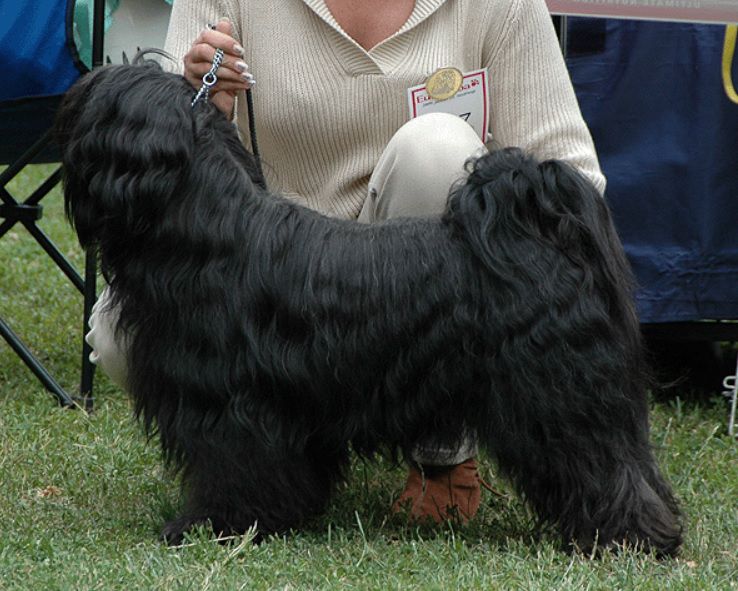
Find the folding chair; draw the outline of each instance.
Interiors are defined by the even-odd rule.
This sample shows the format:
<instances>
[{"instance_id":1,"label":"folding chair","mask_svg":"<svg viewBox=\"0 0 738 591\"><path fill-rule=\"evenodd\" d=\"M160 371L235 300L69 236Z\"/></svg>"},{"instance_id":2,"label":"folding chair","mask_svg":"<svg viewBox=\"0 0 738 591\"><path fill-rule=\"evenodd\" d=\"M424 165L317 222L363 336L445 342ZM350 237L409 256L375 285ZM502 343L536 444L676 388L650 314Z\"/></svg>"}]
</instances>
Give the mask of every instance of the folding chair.
<instances>
[{"instance_id":1,"label":"folding chair","mask_svg":"<svg viewBox=\"0 0 738 591\"><path fill-rule=\"evenodd\" d=\"M17 224L22 225L83 295L83 336L94 300L96 274L95 253L87 252L84 279L37 224L42 215L41 201L61 179L61 168L57 169L22 203L9 192L8 185L28 164L59 161L51 131L54 115L63 94L89 68L80 61L72 36L75 0L36 0L27 3L14 0L0 0L0 53L3 57L5 84L0 86L0 163L9 165L0 175L0 240ZM75 406L75 398L65 391L3 318L0 310L0 335L47 389L64 406ZM83 406L91 411L94 367L89 361L89 347L82 338L82 360L80 390ZM94 0L94 14L92 31L93 65L102 64L104 0Z\"/></svg>"}]
</instances>

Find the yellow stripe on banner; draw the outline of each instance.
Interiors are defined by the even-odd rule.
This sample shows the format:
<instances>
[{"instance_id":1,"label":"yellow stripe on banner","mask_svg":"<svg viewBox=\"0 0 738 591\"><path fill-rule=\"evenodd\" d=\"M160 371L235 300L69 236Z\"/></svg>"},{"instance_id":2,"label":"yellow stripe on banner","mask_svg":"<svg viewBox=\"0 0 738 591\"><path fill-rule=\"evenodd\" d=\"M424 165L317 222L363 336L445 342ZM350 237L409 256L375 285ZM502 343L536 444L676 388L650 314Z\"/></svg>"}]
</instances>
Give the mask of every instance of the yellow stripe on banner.
<instances>
[{"instance_id":1,"label":"yellow stripe on banner","mask_svg":"<svg viewBox=\"0 0 738 591\"><path fill-rule=\"evenodd\" d=\"M733 84L732 75L731 70L736 47L736 40L738 29L738 25L728 25L726 29L722 63L722 75L724 87L728 98L738 105L738 94Z\"/></svg>"}]
</instances>

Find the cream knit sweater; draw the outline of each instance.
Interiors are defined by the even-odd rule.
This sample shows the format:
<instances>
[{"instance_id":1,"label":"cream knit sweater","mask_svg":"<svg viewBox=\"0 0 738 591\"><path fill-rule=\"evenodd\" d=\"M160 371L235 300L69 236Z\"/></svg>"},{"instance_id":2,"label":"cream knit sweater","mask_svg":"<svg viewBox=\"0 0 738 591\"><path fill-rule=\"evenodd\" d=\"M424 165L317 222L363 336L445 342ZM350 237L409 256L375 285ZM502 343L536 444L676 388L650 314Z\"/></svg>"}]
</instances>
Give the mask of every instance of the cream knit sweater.
<instances>
[{"instance_id":1,"label":"cream knit sweater","mask_svg":"<svg viewBox=\"0 0 738 591\"><path fill-rule=\"evenodd\" d=\"M568 160L590 177L602 192L605 184L590 136L580 112L544 0L417 0L412 14L400 31L367 52L342 31L322 0L175 0L165 50L181 58L206 24L227 16L233 23L236 37L245 48L245 59L257 81L254 94L257 136L270 188L284 191L309 207L339 218L356 218L366 196L368 179L383 149L396 130L409 119L406 89L419 84L438 67L454 66L463 72L488 67L490 84L490 135L498 146L519 146L542 158L555 157ZM244 100L237 106L237 117L244 139L249 137Z\"/></svg>"}]
</instances>

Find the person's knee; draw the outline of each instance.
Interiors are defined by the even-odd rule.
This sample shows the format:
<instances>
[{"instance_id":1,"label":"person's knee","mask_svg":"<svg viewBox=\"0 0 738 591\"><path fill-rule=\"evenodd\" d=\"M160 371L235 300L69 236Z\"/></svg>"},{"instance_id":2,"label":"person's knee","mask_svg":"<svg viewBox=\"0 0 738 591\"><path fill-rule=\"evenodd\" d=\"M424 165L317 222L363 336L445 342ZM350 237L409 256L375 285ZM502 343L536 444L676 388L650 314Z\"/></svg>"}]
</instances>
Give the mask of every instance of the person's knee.
<instances>
[{"instance_id":1,"label":"person's knee","mask_svg":"<svg viewBox=\"0 0 738 591\"><path fill-rule=\"evenodd\" d=\"M378 163L370 183L370 205L374 207L375 219L404 216L439 214L444 211L450 187L465 176L464 164L469 158L484 151L484 145L471 127L459 117L443 113L432 113L413 119L401 127L391 139Z\"/></svg>"},{"instance_id":2,"label":"person's knee","mask_svg":"<svg viewBox=\"0 0 738 591\"><path fill-rule=\"evenodd\" d=\"M450 159L455 163L462 162L483 145L473 128L460 117L446 113L432 113L409 120L395 134L388 145L396 150L400 154L416 157L420 160L433 159Z\"/></svg>"}]
</instances>

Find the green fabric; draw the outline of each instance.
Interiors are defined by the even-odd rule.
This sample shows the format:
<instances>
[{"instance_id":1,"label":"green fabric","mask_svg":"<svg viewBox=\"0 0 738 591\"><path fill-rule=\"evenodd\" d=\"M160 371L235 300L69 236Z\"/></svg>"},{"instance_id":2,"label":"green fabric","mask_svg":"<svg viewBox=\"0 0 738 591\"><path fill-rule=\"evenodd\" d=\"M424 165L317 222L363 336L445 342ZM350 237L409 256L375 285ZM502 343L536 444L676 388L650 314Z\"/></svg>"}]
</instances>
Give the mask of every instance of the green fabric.
<instances>
[{"instance_id":1,"label":"green fabric","mask_svg":"<svg viewBox=\"0 0 738 591\"><path fill-rule=\"evenodd\" d=\"M88 68L92 68L92 34L94 10L94 0L76 0L74 8L73 33L75 43L82 61ZM113 13L118 7L120 0L106 0L105 5L105 16L104 27L107 32L112 23L112 17Z\"/></svg>"},{"instance_id":2,"label":"green fabric","mask_svg":"<svg viewBox=\"0 0 738 591\"><path fill-rule=\"evenodd\" d=\"M93 25L94 5L94 0L76 0L74 9L73 32L75 44L78 50L81 59L88 68L92 68L92 38L91 33ZM121 0L106 0L105 5L105 32L109 29L113 21L113 14L117 9ZM167 4L172 5L173 0L164 0Z\"/></svg>"}]
</instances>

